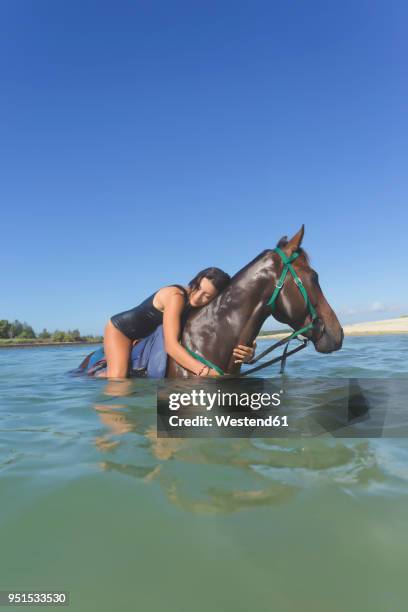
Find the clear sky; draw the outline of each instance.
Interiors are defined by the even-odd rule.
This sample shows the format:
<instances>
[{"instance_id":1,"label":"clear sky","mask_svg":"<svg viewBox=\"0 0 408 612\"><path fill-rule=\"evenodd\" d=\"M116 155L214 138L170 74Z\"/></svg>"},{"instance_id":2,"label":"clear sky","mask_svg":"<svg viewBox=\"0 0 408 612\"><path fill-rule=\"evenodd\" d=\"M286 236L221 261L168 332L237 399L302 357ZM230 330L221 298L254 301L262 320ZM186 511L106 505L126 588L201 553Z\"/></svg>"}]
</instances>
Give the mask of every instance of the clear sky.
<instances>
[{"instance_id":1,"label":"clear sky","mask_svg":"<svg viewBox=\"0 0 408 612\"><path fill-rule=\"evenodd\" d=\"M367 0L320 1L102 0L3 0L0 5L0 225L0 253L2 268L0 318L25 320L37 330L78 327L83 333L101 333L106 320L115 313L131 307L165 284L186 283L202 268L215 265L233 274L265 248L273 248L282 235L295 233L305 222L305 246L320 277L322 288L343 323L408 314L407 264L408 196L407 151L407 44L408 5L405 1Z\"/></svg>"}]
</instances>

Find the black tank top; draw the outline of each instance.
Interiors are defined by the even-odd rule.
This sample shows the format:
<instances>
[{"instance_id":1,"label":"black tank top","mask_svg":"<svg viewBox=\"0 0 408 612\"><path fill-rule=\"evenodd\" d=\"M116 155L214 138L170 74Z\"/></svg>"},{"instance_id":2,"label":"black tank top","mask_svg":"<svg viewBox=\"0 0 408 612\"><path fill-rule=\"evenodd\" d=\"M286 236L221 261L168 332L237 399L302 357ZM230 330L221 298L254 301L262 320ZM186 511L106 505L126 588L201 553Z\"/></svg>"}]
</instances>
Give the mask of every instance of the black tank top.
<instances>
[{"instance_id":1,"label":"black tank top","mask_svg":"<svg viewBox=\"0 0 408 612\"><path fill-rule=\"evenodd\" d=\"M122 333L132 340L144 338L150 335L157 327L163 323L163 313L153 305L153 301L156 291L134 308L114 315L110 320ZM181 318L182 327L186 321L187 315L190 311L190 306L187 293L184 287L178 284L168 285L172 287L177 287L183 291L185 299L185 304Z\"/></svg>"}]
</instances>

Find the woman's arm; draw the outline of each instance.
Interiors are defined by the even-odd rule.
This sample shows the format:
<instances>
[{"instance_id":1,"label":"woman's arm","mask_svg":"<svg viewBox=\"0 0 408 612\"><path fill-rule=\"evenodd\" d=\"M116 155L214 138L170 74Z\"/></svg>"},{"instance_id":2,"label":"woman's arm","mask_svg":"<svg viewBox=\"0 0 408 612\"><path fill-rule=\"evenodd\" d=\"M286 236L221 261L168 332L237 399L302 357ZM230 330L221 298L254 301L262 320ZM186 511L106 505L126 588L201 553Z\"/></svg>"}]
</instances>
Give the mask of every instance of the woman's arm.
<instances>
[{"instance_id":1,"label":"woman's arm","mask_svg":"<svg viewBox=\"0 0 408 612\"><path fill-rule=\"evenodd\" d=\"M165 351L180 365L197 375L201 372L202 375L218 376L218 373L213 370L208 368L204 368L202 363L190 355L183 346L179 343L179 339L181 331L181 316L184 306L184 296L180 293L172 293L168 298L164 306L163 317L163 330Z\"/></svg>"}]
</instances>

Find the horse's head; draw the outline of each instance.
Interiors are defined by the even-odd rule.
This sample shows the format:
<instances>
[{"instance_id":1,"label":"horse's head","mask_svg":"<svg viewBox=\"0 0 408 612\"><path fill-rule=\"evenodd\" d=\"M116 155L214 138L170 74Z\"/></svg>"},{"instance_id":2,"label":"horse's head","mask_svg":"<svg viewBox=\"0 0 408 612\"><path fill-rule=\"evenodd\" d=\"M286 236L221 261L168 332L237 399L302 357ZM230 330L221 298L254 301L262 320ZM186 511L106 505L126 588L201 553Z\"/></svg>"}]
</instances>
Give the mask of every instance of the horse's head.
<instances>
[{"instance_id":1,"label":"horse's head","mask_svg":"<svg viewBox=\"0 0 408 612\"><path fill-rule=\"evenodd\" d=\"M335 313L328 303L320 287L317 273L310 267L308 257L301 245L304 233L304 225L289 241L286 236L280 240L277 246L281 249L286 257L290 259L296 252L300 255L291 264L296 274L300 279L309 300L312 306L310 308L291 273L287 274L275 302L273 315L278 321L288 324L296 331L313 323L312 327L303 334L312 341L317 351L323 353L329 353L340 349L343 341L343 330ZM284 266L281 256L273 251L274 270L276 275L275 283L279 280ZM315 318L311 315L315 310Z\"/></svg>"}]
</instances>

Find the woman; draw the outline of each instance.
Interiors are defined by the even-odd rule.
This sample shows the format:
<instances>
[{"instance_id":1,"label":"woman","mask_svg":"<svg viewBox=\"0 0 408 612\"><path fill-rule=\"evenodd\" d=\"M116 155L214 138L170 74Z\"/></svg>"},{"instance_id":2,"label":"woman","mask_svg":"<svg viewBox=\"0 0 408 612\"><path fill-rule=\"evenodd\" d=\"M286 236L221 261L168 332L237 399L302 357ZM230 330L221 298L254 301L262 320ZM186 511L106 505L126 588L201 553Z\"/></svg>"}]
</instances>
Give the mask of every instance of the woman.
<instances>
[{"instance_id":1,"label":"woman","mask_svg":"<svg viewBox=\"0 0 408 612\"><path fill-rule=\"evenodd\" d=\"M134 308L115 315L106 324L104 335L104 349L107 362L107 371L99 376L114 378L126 378L129 373L129 360L132 347L135 342L150 335L159 325L163 324L164 343L166 352L179 364L197 376L218 376L217 372L191 356L179 342L180 334L188 313L193 308L198 308L206 305L227 286L230 280L230 276L218 268L210 267L199 272L190 282L187 287L175 284L163 287L154 293ZM251 359L254 353L254 348L238 345L233 352L237 362Z\"/></svg>"}]
</instances>

